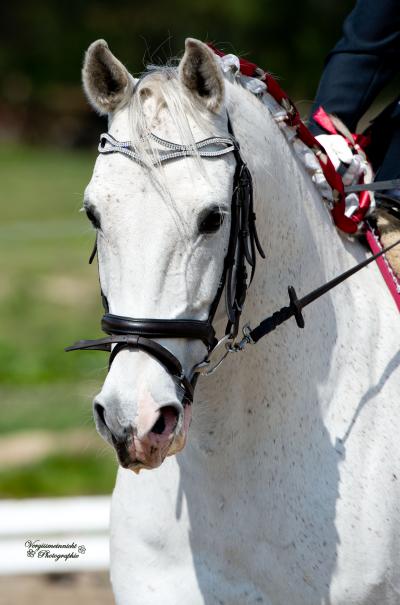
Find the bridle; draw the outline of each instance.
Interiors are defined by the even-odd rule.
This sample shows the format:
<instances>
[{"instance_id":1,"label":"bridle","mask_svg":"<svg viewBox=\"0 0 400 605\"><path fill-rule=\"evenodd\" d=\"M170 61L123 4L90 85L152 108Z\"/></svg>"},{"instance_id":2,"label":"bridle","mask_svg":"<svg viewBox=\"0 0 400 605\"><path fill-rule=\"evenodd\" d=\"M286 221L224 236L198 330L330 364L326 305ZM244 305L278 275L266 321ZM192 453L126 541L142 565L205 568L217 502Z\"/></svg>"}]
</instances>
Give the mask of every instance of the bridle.
<instances>
[{"instance_id":1,"label":"bridle","mask_svg":"<svg viewBox=\"0 0 400 605\"><path fill-rule=\"evenodd\" d=\"M105 313L101 322L102 330L109 336L94 340L80 340L65 350L102 350L110 352L109 367L119 352L125 349L134 349L142 351L154 358L163 366L182 390L184 403L191 403L196 382L199 374L209 374L217 368L232 346L238 333L240 319L248 288L255 274L257 250L263 259L265 256L259 241L255 224L256 218L253 205L253 191L251 174L240 153L239 144L233 134L232 128L228 115L228 125L229 137L212 137L196 142L192 145L183 145L164 140L150 132L149 137L160 146L158 160L160 164L176 159L197 155L206 158L214 158L233 152L236 162L231 203L231 219L229 240L222 273L215 297L212 303L206 320L182 319L162 319L132 318L109 313L107 300L102 292L102 297ZM180 362L168 349L153 339L181 338L202 340L207 349L207 357L192 369L189 376L185 375ZM142 165L146 165L146 161L137 151L131 141L120 142L108 133L100 135L99 152L103 154L120 153ZM224 290L227 321L224 337L218 342L213 325L213 320ZM215 364L211 363L217 352L222 352L222 358ZM89 262L93 261L97 247L96 242ZM248 277L247 265L252 269Z\"/></svg>"},{"instance_id":2,"label":"bridle","mask_svg":"<svg viewBox=\"0 0 400 605\"><path fill-rule=\"evenodd\" d=\"M215 297L210 308L207 320L181 319L154 319L125 317L109 313L107 298L101 292L105 313L101 322L102 330L109 336L93 340L81 340L65 349L66 351L79 350L102 350L110 352L109 368L119 352L125 349L135 349L146 353L158 361L172 377L183 393L182 401L184 405L192 402L198 375L209 375L215 371L229 353L243 351L247 344L254 344L293 316L299 328L304 328L303 308L399 244L400 240L328 282L299 300L293 287L288 288L290 304L265 319L253 329L244 325L242 339L236 343L240 319L248 288L254 276L257 252L265 258L256 230L256 217L253 205L253 191L251 174L241 156L239 144L234 136L228 115L229 137L212 137L196 142L192 145L181 145L162 139L150 132L150 138L163 148L159 153L159 163L196 155L211 159L233 152L236 162L231 203L231 220L229 241L221 277ZM207 356L186 375L178 358L165 347L153 339L181 338L202 340L207 349ZM135 149L131 141L120 142L106 132L100 136L99 153L122 153L139 164L146 165L146 161ZM224 337L218 341L213 326L213 320L224 290L227 321ZM353 185L346 189L354 191L372 189L380 191L390 188L396 181ZM91 264L96 254L97 246L96 242L89 260ZM247 271L247 265L251 268L250 278Z\"/></svg>"}]
</instances>

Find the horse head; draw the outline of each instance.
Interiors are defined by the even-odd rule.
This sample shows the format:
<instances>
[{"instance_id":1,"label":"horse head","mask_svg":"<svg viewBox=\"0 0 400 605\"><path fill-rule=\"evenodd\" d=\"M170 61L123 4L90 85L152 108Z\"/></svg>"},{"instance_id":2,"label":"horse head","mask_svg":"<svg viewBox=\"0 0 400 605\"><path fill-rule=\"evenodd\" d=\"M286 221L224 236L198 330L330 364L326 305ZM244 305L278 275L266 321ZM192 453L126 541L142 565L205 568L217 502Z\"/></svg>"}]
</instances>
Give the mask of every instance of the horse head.
<instances>
[{"instance_id":1,"label":"horse head","mask_svg":"<svg viewBox=\"0 0 400 605\"><path fill-rule=\"evenodd\" d=\"M136 80L113 55L104 40L95 41L87 50L83 70L83 86L90 103L98 112L108 117L108 131L84 196L84 208L96 231L101 291L111 317L152 318L152 322L159 320L192 320L206 323L220 286L230 239L231 203L236 162L233 153L212 153L221 149L217 141L205 146L210 154L202 154L198 142L210 137L229 138L223 73L211 49L199 41L188 39L183 57L177 67L152 68ZM159 466L166 456L177 452L184 447L192 410L182 386L159 360L142 348L124 346L114 358L102 388L94 401L94 415L98 431L116 449L121 465L136 471ZM160 344L181 364L183 375L192 377L194 368L207 354L207 344L200 338L170 337L157 338L157 333L151 342ZM177 148L192 150L164 163L165 142L173 142ZM127 142L120 153L119 143Z\"/></svg>"}]
</instances>

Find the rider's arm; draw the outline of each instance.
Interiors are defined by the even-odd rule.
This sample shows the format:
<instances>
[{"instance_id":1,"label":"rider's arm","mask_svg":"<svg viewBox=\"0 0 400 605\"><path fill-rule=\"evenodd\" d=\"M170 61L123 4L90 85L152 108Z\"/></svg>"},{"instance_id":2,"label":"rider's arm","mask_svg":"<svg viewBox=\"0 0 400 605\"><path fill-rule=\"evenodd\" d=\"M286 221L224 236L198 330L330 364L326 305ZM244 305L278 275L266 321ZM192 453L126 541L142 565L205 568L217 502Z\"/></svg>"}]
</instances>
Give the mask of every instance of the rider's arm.
<instances>
[{"instance_id":1,"label":"rider's arm","mask_svg":"<svg viewBox=\"0 0 400 605\"><path fill-rule=\"evenodd\" d=\"M312 112L322 105L326 112L335 114L344 122L351 132L355 131L359 120L371 104L380 91L399 69L400 63L400 0L358 0L354 9L344 22L342 38L327 57ZM309 128L315 136L325 132L311 119Z\"/></svg>"}]
</instances>

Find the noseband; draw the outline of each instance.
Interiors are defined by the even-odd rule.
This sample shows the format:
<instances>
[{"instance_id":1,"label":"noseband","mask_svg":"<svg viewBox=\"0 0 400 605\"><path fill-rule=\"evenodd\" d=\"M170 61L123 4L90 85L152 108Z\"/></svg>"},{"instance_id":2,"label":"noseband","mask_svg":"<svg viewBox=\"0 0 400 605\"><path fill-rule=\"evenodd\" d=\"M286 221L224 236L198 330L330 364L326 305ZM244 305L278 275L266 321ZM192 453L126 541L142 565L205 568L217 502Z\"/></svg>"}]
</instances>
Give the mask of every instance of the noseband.
<instances>
[{"instance_id":1,"label":"noseband","mask_svg":"<svg viewBox=\"0 0 400 605\"><path fill-rule=\"evenodd\" d=\"M224 358L229 345L233 343L238 333L240 319L248 288L253 278L256 266L256 250L264 258L264 254L257 235L253 202L253 192L251 175L240 154L239 144L234 137L230 121L228 116L229 137L211 137L189 145L181 145L162 139L151 133L150 138L160 146L159 155L159 163L196 155L207 158L214 158L233 152L236 162L231 203L231 220L229 241L222 274L215 297L211 305L207 320L181 319L148 319L127 317L109 313L107 300L102 293L102 299L106 312L101 321L102 330L110 336L94 340L80 340L65 350L103 350L111 352L109 360L109 368L119 352L125 349L135 349L146 353L158 361L172 377L183 392L183 403L192 403L194 389L199 373L205 374L209 373L218 366L221 360L212 369L211 358L222 349ZM201 340L207 348L207 357L191 370L190 376L186 376L178 359L165 347L153 339L180 338ZM146 165L144 158L138 153L131 142L119 142L108 133L101 135L98 149L101 154L122 153L141 165ZM217 341L212 323L224 289L226 311L228 319L224 337ZM93 260L96 253L96 242L89 263ZM252 269L248 278L247 264Z\"/></svg>"}]
</instances>

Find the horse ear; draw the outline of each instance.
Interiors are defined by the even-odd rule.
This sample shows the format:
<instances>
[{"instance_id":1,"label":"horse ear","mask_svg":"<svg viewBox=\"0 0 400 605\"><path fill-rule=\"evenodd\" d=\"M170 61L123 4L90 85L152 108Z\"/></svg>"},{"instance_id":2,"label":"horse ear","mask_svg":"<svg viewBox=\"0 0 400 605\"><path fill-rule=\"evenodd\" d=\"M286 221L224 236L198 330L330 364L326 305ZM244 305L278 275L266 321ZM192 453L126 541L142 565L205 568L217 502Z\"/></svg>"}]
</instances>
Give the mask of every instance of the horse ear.
<instances>
[{"instance_id":1,"label":"horse ear","mask_svg":"<svg viewBox=\"0 0 400 605\"><path fill-rule=\"evenodd\" d=\"M83 88L91 105L101 114L107 114L114 111L121 105L128 100L132 93L134 80L125 67L110 51L106 41L101 39L92 43L89 47L85 55L84 63L82 73Z\"/></svg>"},{"instance_id":2,"label":"horse ear","mask_svg":"<svg viewBox=\"0 0 400 605\"><path fill-rule=\"evenodd\" d=\"M224 81L221 69L216 57L210 48L206 45L198 40L191 38L187 38L185 42L185 52L179 66L179 74L181 82L212 112L218 112L223 104L224 98Z\"/></svg>"}]
</instances>

